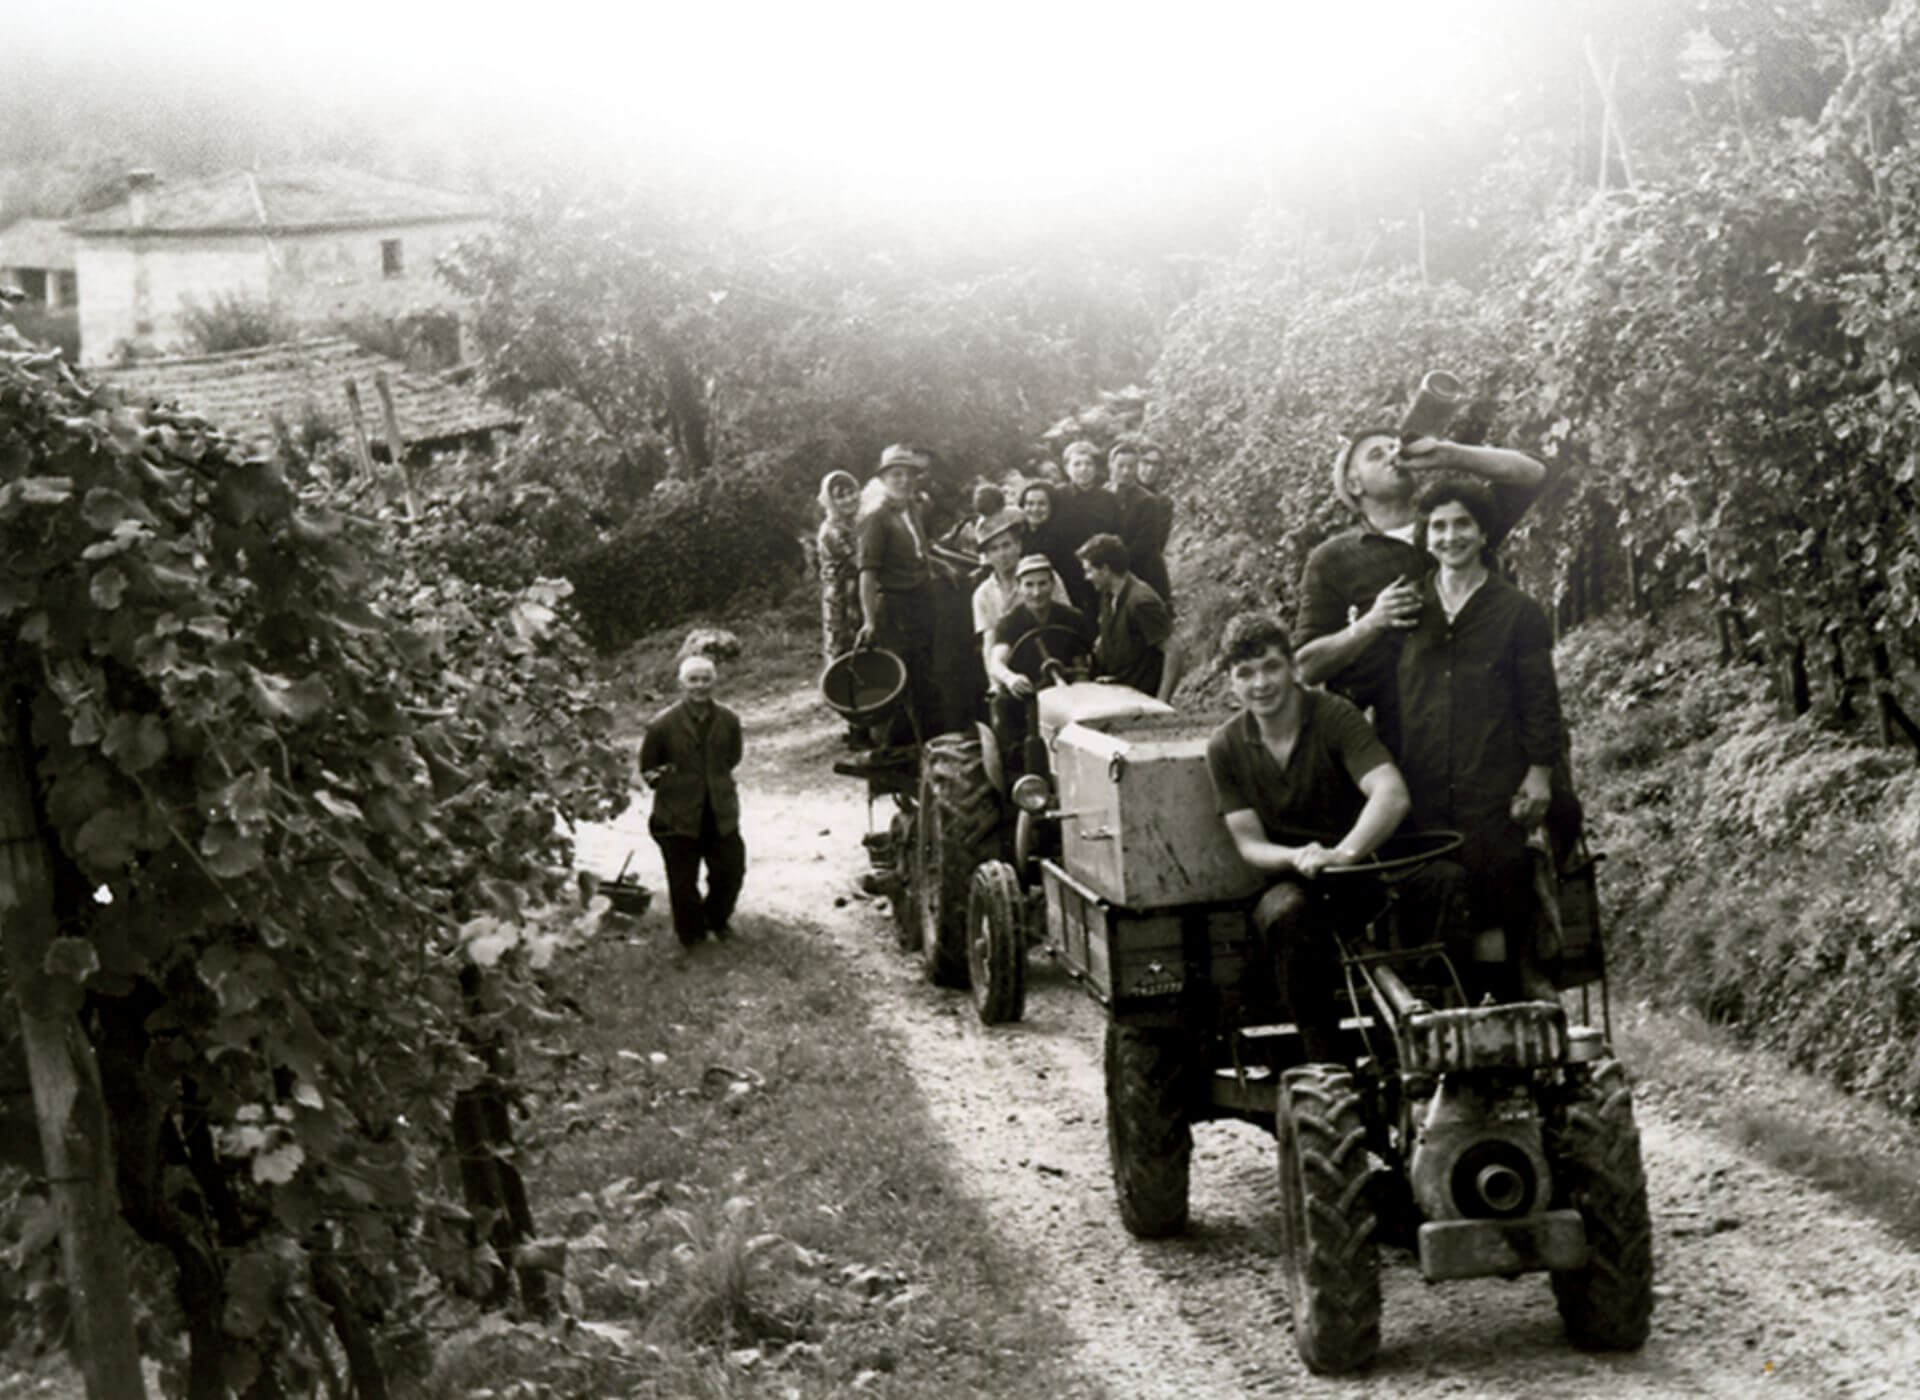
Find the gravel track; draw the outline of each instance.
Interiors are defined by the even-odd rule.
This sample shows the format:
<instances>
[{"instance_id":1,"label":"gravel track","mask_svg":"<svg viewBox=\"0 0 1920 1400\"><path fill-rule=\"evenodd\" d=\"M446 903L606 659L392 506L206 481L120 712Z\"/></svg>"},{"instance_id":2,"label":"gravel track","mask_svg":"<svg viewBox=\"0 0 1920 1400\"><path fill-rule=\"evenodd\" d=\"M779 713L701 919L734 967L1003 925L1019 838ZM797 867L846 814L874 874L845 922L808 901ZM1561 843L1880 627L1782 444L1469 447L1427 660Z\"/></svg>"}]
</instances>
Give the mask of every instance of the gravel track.
<instances>
[{"instance_id":1,"label":"gravel track","mask_svg":"<svg viewBox=\"0 0 1920 1400\"><path fill-rule=\"evenodd\" d=\"M1120 1227L1106 1161L1100 1011L1056 966L1035 959L1022 1024L986 1029L964 996L925 986L912 963L892 949L887 906L854 893L867 817L861 783L828 774L835 727L805 690L741 705L750 754L742 781L750 868L745 903L818 930L854 965L878 1024L897 1037L965 1180L1006 1239L1024 1249L1042 1275L1034 1290L1067 1317L1084 1370L1124 1400L1355 1393L1357 1383L1311 1377L1292 1351L1279 1236L1272 1138L1244 1124L1203 1124L1195 1130L1190 1231L1173 1241L1137 1242ZM1584 1355L1566 1344L1544 1275L1426 1286L1408 1253L1384 1251L1384 1345L1363 1389L1376 1396L1750 1396L1763 1386L1776 1394L1862 1397L1920 1394L1920 1261L1828 1197L1747 1159L1733 1146L1645 1100L1638 1107L1655 1221L1656 1301L1652 1339L1637 1355ZM641 876L661 889L657 857L638 809L611 826L581 832L580 864L610 875L631 847Z\"/></svg>"}]
</instances>

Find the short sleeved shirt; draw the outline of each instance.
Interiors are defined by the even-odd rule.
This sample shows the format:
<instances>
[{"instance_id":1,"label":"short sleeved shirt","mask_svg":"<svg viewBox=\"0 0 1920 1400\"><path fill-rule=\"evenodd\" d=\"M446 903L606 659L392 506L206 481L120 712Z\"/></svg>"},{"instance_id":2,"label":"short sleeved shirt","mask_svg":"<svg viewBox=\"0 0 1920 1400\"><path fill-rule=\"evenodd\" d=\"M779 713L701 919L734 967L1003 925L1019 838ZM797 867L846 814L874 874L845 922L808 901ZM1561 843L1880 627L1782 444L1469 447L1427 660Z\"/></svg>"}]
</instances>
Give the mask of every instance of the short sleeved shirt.
<instances>
[{"instance_id":1,"label":"short sleeved shirt","mask_svg":"<svg viewBox=\"0 0 1920 1400\"><path fill-rule=\"evenodd\" d=\"M1172 618L1162 598L1138 577L1128 574L1113 599L1103 599L1097 639L1094 651L1096 671L1152 696L1158 693L1164 667L1164 647L1172 632Z\"/></svg>"},{"instance_id":2,"label":"short sleeved shirt","mask_svg":"<svg viewBox=\"0 0 1920 1400\"><path fill-rule=\"evenodd\" d=\"M1255 811L1270 841L1288 837L1336 840L1348 833L1367 801L1357 784L1368 773L1393 759L1360 712L1348 700L1323 692L1307 690L1300 733L1284 770L1262 740L1255 715L1243 709L1214 731L1207 744L1207 764L1221 815L1241 810Z\"/></svg>"},{"instance_id":3,"label":"short sleeved shirt","mask_svg":"<svg viewBox=\"0 0 1920 1400\"><path fill-rule=\"evenodd\" d=\"M924 587L930 582L931 574L921 532L904 509L889 505L873 511L856 524L856 551L860 572L877 572L879 585L883 592L908 592Z\"/></svg>"},{"instance_id":4,"label":"short sleeved shirt","mask_svg":"<svg viewBox=\"0 0 1920 1400\"><path fill-rule=\"evenodd\" d=\"M1053 603L1043 623L1023 602L1005 613L994 626L992 640L994 645L1011 645L1039 626L1054 626L1066 628L1078 638L1078 649L1070 649L1050 643L1049 648L1056 660L1066 661L1085 654L1092 648L1094 634L1083 614L1069 604ZM1015 670L1036 682L1042 679L1037 657Z\"/></svg>"}]
</instances>

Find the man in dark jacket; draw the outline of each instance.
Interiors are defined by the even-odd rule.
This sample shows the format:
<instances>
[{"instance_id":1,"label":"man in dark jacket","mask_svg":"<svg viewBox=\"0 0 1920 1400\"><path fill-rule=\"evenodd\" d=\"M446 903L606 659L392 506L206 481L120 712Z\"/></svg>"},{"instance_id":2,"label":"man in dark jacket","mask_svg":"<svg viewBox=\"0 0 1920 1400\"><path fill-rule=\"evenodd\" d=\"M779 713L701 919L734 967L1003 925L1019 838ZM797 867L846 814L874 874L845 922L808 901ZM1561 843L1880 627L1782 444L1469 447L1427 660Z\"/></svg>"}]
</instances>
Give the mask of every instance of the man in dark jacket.
<instances>
[{"instance_id":1,"label":"man in dark jacket","mask_svg":"<svg viewBox=\"0 0 1920 1400\"><path fill-rule=\"evenodd\" d=\"M1130 551L1118 536L1098 533L1081 546L1076 554L1100 604L1093 664L1096 675L1131 687L1167 703L1181 675L1170 612L1156 591L1130 569Z\"/></svg>"},{"instance_id":2,"label":"man in dark jacket","mask_svg":"<svg viewBox=\"0 0 1920 1400\"><path fill-rule=\"evenodd\" d=\"M683 660L678 671L683 698L655 717L647 727L640 750L640 774L655 793L648 829L663 853L674 929L682 946L695 944L707 933L724 940L745 874L745 847L739 832L739 797L732 774L743 754L742 730L737 714L712 699L716 673L712 660L696 654ZM703 901L698 885L701 862L706 864L708 889Z\"/></svg>"}]
</instances>

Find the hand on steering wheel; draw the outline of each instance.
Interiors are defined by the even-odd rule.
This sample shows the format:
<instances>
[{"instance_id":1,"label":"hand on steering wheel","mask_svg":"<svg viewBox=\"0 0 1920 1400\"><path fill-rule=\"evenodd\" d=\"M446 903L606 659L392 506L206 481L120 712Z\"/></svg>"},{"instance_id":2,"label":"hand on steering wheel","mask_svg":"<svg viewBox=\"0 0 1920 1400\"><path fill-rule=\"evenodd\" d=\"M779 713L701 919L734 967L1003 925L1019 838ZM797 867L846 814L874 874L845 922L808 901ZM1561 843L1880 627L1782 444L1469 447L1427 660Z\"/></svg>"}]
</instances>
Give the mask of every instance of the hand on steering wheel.
<instances>
[{"instance_id":1,"label":"hand on steering wheel","mask_svg":"<svg viewBox=\"0 0 1920 1400\"><path fill-rule=\"evenodd\" d=\"M1055 683L1064 683L1069 660L1087 651L1086 640L1075 629L1056 623L1045 623L1029 630L1014 642L1008 653L1007 665L1018 673L1037 671Z\"/></svg>"}]
</instances>

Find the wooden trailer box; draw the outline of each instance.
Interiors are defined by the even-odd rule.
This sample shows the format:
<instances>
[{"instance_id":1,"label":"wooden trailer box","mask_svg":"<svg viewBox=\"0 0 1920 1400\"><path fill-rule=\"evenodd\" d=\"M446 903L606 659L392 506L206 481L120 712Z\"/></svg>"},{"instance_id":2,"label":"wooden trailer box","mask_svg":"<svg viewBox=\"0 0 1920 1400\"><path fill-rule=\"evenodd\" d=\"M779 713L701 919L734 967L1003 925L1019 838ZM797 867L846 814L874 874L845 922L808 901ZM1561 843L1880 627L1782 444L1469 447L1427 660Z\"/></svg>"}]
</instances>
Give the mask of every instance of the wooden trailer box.
<instances>
[{"instance_id":1,"label":"wooden trailer box","mask_svg":"<svg viewBox=\"0 0 1920 1400\"><path fill-rule=\"evenodd\" d=\"M1249 977L1253 946L1246 905L1241 902L1139 912L1114 907L1050 860L1041 861L1049 925L1057 937L1062 960L1070 973L1121 1022L1168 1018L1236 1024L1271 1001L1270 978Z\"/></svg>"},{"instance_id":2,"label":"wooden trailer box","mask_svg":"<svg viewBox=\"0 0 1920 1400\"><path fill-rule=\"evenodd\" d=\"M1062 864L1072 877L1112 905L1138 911L1245 899L1260 889L1260 877L1243 863L1216 809L1205 760L1206 742L1214 723L1167 713L1116 720L1106 732L1078 722L1066 724L1052 741L1061 822Z\"/></svg>"}]
</instances>

